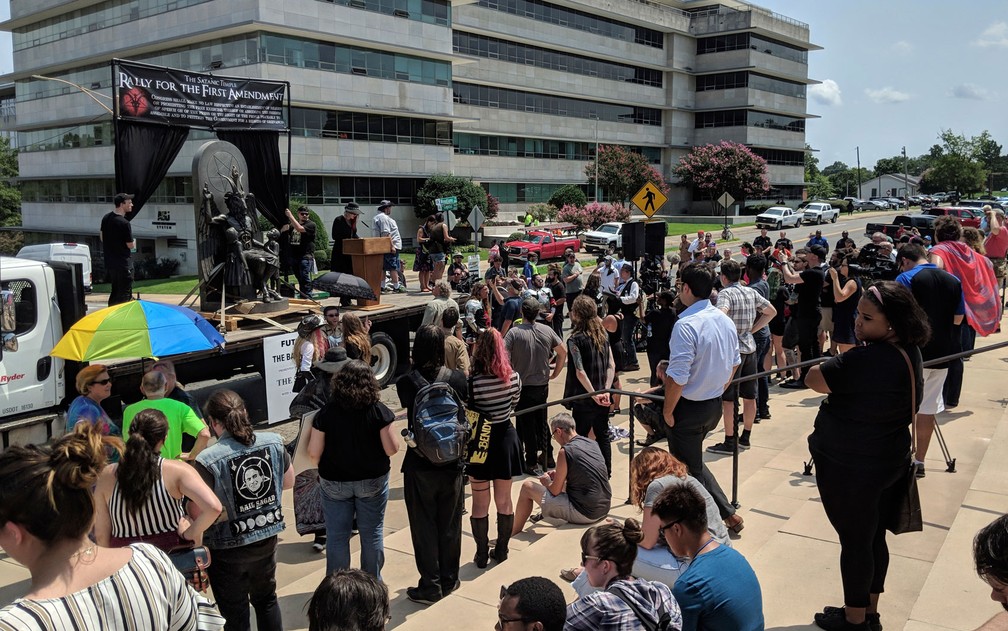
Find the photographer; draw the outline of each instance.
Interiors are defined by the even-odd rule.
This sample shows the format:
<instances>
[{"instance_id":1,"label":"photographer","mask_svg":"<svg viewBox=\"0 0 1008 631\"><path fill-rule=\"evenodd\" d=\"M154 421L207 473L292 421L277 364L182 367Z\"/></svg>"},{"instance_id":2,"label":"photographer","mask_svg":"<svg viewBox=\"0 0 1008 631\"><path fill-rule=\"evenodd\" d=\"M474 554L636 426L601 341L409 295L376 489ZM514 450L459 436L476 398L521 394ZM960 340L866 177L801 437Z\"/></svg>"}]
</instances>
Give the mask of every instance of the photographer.
<instances>
[{"instance_id":1,"label":"photographer","mask_svg":"<svg viewBox=\"0 0 1008 631\"><path fill-rule=\"evenodd\" d=\"M836 264L831 266L827 272L834 301L833 312L833 328L831 340L836 346L837 354L841 354L853 348L857 343L854 331L855 320L858 302L861 296L862 288L861 280L856 276L857 266L852 272L851 267L855 259L854 254L841 254Z\"/></svg>"},{"instance_id":2,"label":"photographer","mask_svg":"<svg viewBox=\"0 0 1008 631\"><path fill-rule=\"evenodd\" d=\"M805 262L800 264L801 258L796 261L797 268L791 265L783 254L780 255L781 269L785 282L794 285L798 296L796 324L798 328L800 360L807 361L820 357L818 345L818 328L821 317L820 299L825 276L821 264L827 254L821 246L812 246L805 255ZM781 384L783 388L802 389L807 388L804 379L807 372L806 368L797 379L789 383Z\"/></svg>"}]
</instances>

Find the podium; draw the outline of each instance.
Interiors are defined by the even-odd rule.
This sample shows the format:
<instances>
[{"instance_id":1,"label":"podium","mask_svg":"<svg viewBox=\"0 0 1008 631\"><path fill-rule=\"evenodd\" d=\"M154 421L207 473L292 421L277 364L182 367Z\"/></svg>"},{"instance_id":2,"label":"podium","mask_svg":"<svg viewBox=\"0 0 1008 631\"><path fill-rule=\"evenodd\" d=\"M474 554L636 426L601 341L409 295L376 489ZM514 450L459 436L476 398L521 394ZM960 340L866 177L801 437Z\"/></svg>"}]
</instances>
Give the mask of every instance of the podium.
<instances>
[{"instance_id":1,"label":"podium","mask_svg":"<svg viewBox=\"0 0 1008 631\"><path fill-rule=\"evenodd\" d=\"M384 254L393 252L390 236L384 237L374 237L343 240L343 253L351 256L353 273L360 278L364 279L378 298L377 300L371 300L358 298L358 307L365 309L374 309L380 306L381 289L384 278L383 261Z\"/></svg>"}]
</instances>

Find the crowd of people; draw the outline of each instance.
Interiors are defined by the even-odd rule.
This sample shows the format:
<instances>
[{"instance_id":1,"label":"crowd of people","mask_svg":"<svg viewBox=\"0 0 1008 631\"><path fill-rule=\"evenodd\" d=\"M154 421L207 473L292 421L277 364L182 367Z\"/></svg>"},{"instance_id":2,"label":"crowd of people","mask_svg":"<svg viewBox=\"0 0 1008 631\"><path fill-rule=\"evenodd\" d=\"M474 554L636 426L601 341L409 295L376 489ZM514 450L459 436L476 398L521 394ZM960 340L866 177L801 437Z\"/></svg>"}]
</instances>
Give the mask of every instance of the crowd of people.
<instances>
[{"instance_id":1,"label":"crowd of people","mask_svg":"<svg viewBox=\"0 0 1008 631\"><path fill-rule=\"evenodd\" d=\"M825 607L814 622L826 630L877 629L888 561L885 530L911 453L920 477L936 415L959 402L961 359L922 365L956 352L997 329L1001 311L997 283L1004 279L1004 214L987 208L987 240L970 245L955 218L936 219L934 244L908 233L896 245L877 235L860 252L846 232L832 249L820 233L798 248L783 231L773 244L766 231L740 248L741 262L701 230L693 240L682 234L679 257L650 260L663 282L645 284L620 253L600 258L593 270L569 253L562 264L509 266L501 252L491 253L489 269L456 299L457 269L445 273L451 235L436 214L417 233L429 260L420 264L421 288L432 293L413 343L410 369L395 385L407 429L399 432L370 367L369 321L332 305L302 320L292 354L297 376L291 415L305 418L297 441L287 446L276 433L253 431L242 398L228 390L215 391L201 408L177 381L171 362L158 362L142 379L144 399L126 408L121 428L101 409L111 384L106 366L92 365L79 372L65 436L50 446L8 449L0 458L0 545L33 572L32 591L0 612L0 628L36 628L41 615L81 624L162 628L157 621L187 618L195 628L249 629L251 607L259 629L282 629L275 579L277 534L287 525L280 503L282 491L293 487L296 529L326 556L326 575L307 608L311 629L383 629L389 618L388 593L382 582L384 516L389 501L391 458L402 448L403 491L419 581L405 593L412 601L430 606L459 589L463 514L468 513L478 569L508 561L510 539L538 520L583 525L580 565L560 572L580 596L568 605L552 580L532 576L501 589L498 625L539 623L541 629L763 629L761 585L747 560L731 546L745 524L704 461L703 440L720 425L726 437L706 451L733 454L752 446L754 424L770 419L771 384L825 394L809 441L823 507L839 538L843 607ZM645 352L656 403L639 403L634 412L649 434L630 466L631 497L641 519L607 520L612 499L612 417L625 413L610 388L620 388L620 374L638 370L638 343ZM437 414L449 425L454 412L474 425L481 458L436 459L417 444L423 424ZM165 556L203 545L213 554L207 571L216 609L177 572ZM996 552L982 558L978 536L977 569L1002 601L1008 573ZM564 374L565 413L547 414L549 383ZM350 203L340 219L354 235L359 208ZM377 230L398 234L384 201ZM398 261L386 258L394 291L403 286ZM350 540L359 535L361 570L351 569ZM775 366L789 378L754 378ZM88 601L92 589L103 589L103 608ZM128 622L140 611L147 627ZM515 502L511 485L524 476Z\"/></svg>"}]
</instances>

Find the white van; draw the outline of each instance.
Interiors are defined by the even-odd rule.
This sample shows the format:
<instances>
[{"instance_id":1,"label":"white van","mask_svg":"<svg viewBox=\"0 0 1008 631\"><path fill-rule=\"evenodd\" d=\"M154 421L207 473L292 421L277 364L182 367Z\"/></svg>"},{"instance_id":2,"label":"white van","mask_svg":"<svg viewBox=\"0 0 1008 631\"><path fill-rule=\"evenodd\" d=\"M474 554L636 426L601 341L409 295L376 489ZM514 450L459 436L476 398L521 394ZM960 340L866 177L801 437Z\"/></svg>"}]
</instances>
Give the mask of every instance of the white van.
<instances>
[{"instance_id":1,"label":"white van","mask_svg":"<svg viewBox=\"0 0 1008 631\"><path fill-rule=\"evenodd\" d=\"M28 259L42 262L59 261L81 264L84 287L86 292L92 292L92 263L89 245L77 243L50 243L44 244L24 246L17 254L18 258Z\"/></svg>"}]
</instances>

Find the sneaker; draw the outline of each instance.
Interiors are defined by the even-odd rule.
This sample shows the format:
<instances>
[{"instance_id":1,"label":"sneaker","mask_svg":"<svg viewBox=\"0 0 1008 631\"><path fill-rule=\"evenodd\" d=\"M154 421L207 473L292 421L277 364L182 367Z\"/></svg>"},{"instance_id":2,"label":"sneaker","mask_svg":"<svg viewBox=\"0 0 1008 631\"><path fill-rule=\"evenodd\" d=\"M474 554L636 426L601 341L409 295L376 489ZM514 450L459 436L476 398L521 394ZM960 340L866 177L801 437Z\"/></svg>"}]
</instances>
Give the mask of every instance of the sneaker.
<instances>
[{"instance_id":1,"label":"sneaker","mask_svg":"<svg viewBox=\"0 0 1008 631\"><path fill-rule=\"evenodd\" d=\"M407 597L410 601L426 605L433 605L443 597L439 595L435 597L427 597L421 594L418 587L407 588Z\"/></svg>"},{"instance_id":2,"label":"sneaker","mask_svg":"<svg viewBox=\"0 0 1008 631\"><path fill-rule=\"evenodd\" d=\"M461 585L460 580L456 580L453 586L450 590L446 591L442 591L442 598L446 597L450 594L459 589Z\"/></svg>"},{"instance_id":3,"label":"sneaker","mask_svg":"<svg viewBox=\"0 0 1008 631\"><path fill-rule=\"evenodd\" d=\"M915 477L918 479L924 478L926 475L925 466L923 462L914 463L916 468Z\"/></svg>"},{"instance_id":4,"label":"sneaker","mask_svg":"<svg viewBox=\"0 0 1008 631\"><path fill-rule=\"evenodd\" d=\"M740 437L738 441L739 449L742 450L749 449L751 446L750 440L745 437Z\"/></svg>"},{"instance_id":5,"label":"sneaker","mask_svg":"<svg viewBox=\"0 0 1008 631\"><path fill-rule=\"evenodd\" d=\"M325 551L326 547L327 539L325 535L316 535L313 542L312 546L315 551L320 553Z\"/></svg>"},{"instance_id":6,"label":"sneaker","mask_svg":"<svg viewBox=\"0 0 1008 631\"><path fill-rule=\"evenodd\" d=\"M756 418L760 420L768 420L772 418L769 410L764 410L766 411L761 411L757 413L757 417Z\"/></svg>"},{"instance_id":7,"label":"sneaker","mask_svg":"<svg viewBox=\"0 0 1008 631\"><path fill-rule=\"evenodd\" d=\"M733 455L735 450L735 438L730 439L726 437L725 441L720 443L707 447L707 451L711 453Z\"/></svg>"},{"instance_id":8,"label":"sneaker","mask_svg":"<svg viewBox=\"0 0 1008 631\"><path fill-rule=\"evenodd\" d=\"M853 624L846 621L843 607L831 607L829 606L824 608L824 612L815 614L814 621L817 626L828 631L855 631L859 630L872 631L881 631L882 627L879 614L866 614L866 619L864 623L860 624Z\"/></svg>"},{"instance_id":9,"label":"sneaker","mask_svg":"<svg viewBox=\"0 0 1008 631\"><path fill-rule=\"evenodd\" d=\"M407 293L407 289L404 285L400 285L394 289L394 293Z\"/></svg>"},{"instance_id":10,"label":"sneaker","mask_svg":"<svg viewBox=\"0 0 1008 631\"><path fill-rule=\"evenodd\" d=\"M808 387L803 380L795 380L780 385L781 388L790 389L807 389Z\"/></svg>"}]
</instances>

